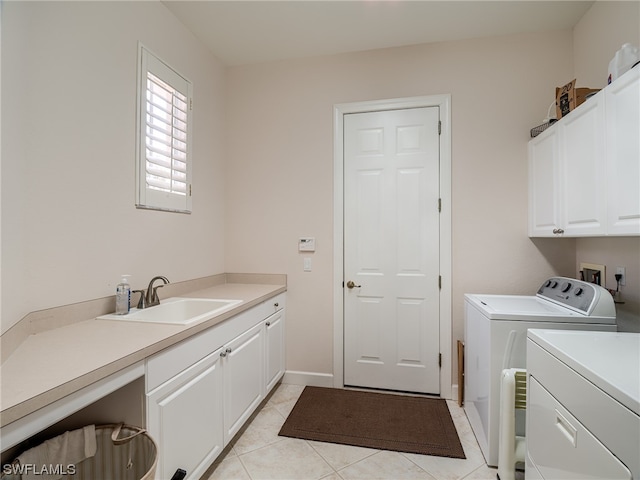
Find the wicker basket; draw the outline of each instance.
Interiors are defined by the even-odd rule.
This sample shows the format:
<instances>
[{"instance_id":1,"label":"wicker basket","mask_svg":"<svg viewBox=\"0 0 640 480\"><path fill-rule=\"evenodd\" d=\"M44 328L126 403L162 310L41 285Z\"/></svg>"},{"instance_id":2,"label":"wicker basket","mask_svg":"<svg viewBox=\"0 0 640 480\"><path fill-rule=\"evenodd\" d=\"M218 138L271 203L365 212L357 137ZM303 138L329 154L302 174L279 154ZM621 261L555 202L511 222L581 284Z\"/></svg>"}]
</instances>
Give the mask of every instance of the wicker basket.
<instances>
[{"instance_id":1,"label":"wicker basket","mask_svg":"<svg viewBox=\"0 0 640 480\"><path fill-rule=\"evenodd\" d=\"M531 138L534 138L544 131L552 125L557 121L556 119L552 119L542 124L531 129L530 132Z\"/></svg>"},{"instance_id":2,"label":"wicker basket","mask_svg":"<svg viewBox=\"0 0 640 480\"><path fill-rule=\"evenodd\" d=\"M80 480L150 480L154 478L157 462L157 447L153 439L142 428L121 424L110 424L95 427L96 441L97 450L95 455L82 461L75 465L65 467L67 474L57 478ZM7 472L7 468L3 466L2 480L23 480L19 463L15 460L11 465L11 473ZM38 476L42 478L53 478L46 475Z\"/></svg>"}]
</instances>

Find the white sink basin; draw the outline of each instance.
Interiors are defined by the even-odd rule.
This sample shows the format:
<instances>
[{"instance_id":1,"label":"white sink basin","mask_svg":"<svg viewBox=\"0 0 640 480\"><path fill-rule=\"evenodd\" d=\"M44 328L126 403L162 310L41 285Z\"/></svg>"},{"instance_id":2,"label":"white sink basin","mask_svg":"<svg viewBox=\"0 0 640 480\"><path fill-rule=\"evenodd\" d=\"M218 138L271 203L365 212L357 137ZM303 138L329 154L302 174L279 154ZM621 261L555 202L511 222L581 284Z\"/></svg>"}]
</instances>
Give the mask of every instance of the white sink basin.
<instances>
[{"instance_id":1,"label":"white sink basin","mask_svg":"<svg viewBox=\"0 0 640 480\"><path fill-rule=\"evenodd\" d=\"M159 305L140 310L133 308L127 315L120 315L112 314L96 317L101 320L114 320L138 322L186 325L198 321L210 318L241 303L241 300L216 299L190 298L184 298L174 297L162 301Z\"/></svg>"}]
</instances>

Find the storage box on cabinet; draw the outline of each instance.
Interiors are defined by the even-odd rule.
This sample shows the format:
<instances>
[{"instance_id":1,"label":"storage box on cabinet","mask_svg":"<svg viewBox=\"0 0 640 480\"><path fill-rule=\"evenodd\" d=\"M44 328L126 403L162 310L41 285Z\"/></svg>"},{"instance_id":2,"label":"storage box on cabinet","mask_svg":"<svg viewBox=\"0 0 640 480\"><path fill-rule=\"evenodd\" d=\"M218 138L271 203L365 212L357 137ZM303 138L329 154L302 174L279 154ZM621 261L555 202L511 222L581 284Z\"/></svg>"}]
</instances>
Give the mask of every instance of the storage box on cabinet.
<instances>
[{"instance_id":1,"label":"storage box on cabinet","mask_svg":"<svg viewBox=\"0 0 640 480\"><path fill-rule=\"evenodd\" d=\"M569 236L574 237L616 235L640 235L640 67L631 70L529 142L529 237Z\"/></svg>"}]
</instances>

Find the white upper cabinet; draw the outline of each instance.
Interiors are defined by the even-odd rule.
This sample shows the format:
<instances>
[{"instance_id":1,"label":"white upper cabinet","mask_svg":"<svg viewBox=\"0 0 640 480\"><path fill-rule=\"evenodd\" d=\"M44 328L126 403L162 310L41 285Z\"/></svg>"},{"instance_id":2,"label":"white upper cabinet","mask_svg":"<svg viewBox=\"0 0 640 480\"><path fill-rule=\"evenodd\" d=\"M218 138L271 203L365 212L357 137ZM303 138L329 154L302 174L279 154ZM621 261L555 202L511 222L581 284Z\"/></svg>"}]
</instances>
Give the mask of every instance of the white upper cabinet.
<instances>
[{"instance_id":1,"label":"white upper cabinet","mask_svg":"<svg viewBox=\"0 0 640 480\"><path fill-rule=\"evenodd\" d=\"M605 122L604 117L605 107L604 96L600 93L591 98L558 124L560 132L560 188L562 197L561 204L561 215L563 222L564 235L571 236L604 235L606 226L606 176L604 138Z\"/></svg>"},{"instance_id":2,"label":"white upper cabinet","mask_svg":"<svg viewBox=\"0 0 640 480\"><path fill-rule=\"evenodd\" d=\"M613 235L640 235L640 160L640 66L635 68L612 83L605 91L606 99L607 152L606 156L608 179L608 234Z\"/></svg>"},{"instance_id":3,"label":"white upper cabinet","mask_svg":"<svg viewBox=\"0 0 640 480\"><path fill-rule=\"evenodd\" d=\"M559 185L560 170L559 159L559 148L558 144L559 130L554 128L549 128L529 142L529 181L530 185L529 192L529 236L535 237L542 236L554 236L561 227L559 199L560 190Z\"/></svg>"},{"instance_id":4,"label":"white upper cabinet","mask_svg":"<svg viewBox=\"0 0 640 480\"><path fill-rule=\"evenodd\" d=\"M616 235L640 235L640 67L627 73L529 142L529 237L567 236L574 237Z\"/></svg>"}]
</instances>

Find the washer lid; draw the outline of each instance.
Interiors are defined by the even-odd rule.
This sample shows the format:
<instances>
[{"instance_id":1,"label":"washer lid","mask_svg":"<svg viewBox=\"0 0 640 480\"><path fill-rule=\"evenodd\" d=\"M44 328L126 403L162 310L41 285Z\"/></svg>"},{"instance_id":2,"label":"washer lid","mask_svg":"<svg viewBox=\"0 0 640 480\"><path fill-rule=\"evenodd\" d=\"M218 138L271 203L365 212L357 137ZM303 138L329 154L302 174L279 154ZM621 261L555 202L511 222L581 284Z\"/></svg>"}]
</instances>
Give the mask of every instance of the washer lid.
<instances>
[{"instance_id":1,"label":"washer lid","mask_svg":"<svg viewBox=\"0 0 640 480\"><path fill-rule=\"evenodd\" d=\"M545 322L586 323L615 324L615 317L589 316L549 301L537 296L465 294L466 300L482 311L484 315L493 320L499 320Z\"/></svg>"}]
</instances>

